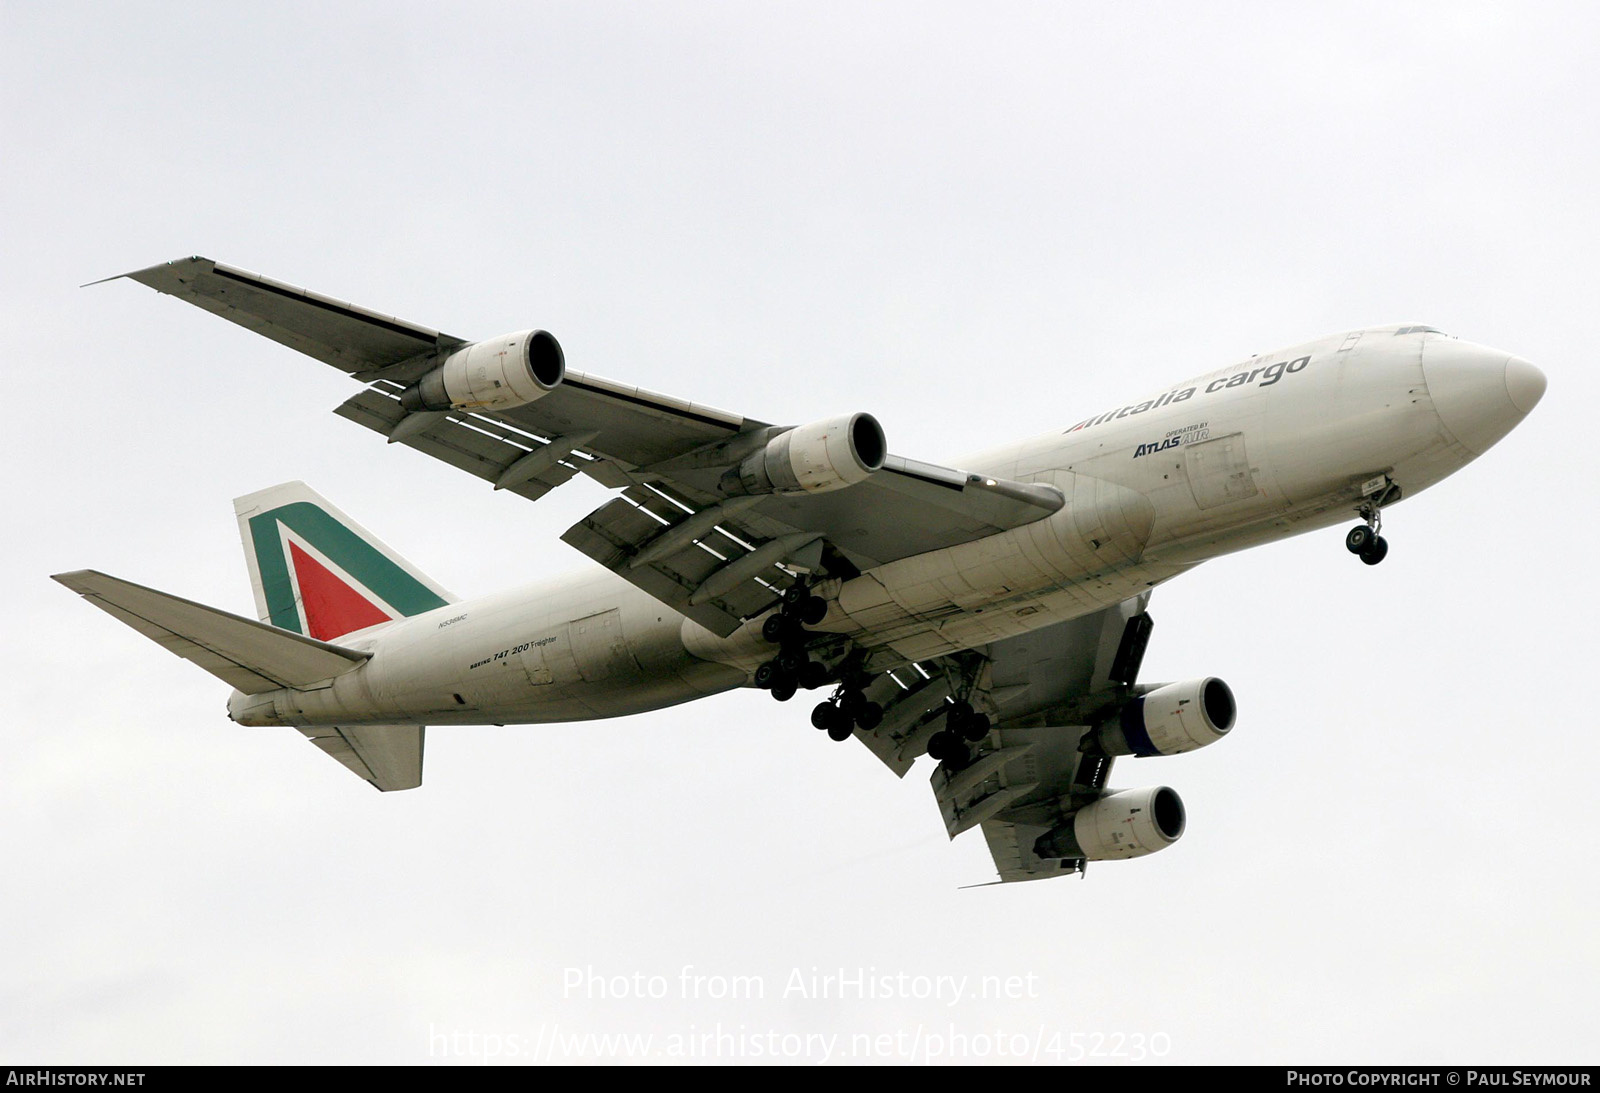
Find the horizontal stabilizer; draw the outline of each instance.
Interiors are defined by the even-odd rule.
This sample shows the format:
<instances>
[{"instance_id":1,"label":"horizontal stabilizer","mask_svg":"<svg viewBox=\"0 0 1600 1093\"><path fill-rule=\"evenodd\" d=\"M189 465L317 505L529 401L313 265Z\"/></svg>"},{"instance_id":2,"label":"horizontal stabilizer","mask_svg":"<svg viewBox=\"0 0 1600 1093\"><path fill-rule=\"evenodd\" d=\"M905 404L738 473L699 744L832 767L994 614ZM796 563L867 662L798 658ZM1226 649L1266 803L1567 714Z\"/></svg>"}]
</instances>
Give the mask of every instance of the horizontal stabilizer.
<instances>
[{"instance_id":1,"label":"horizontal stabilizer","mask_svg":"<svg viewBox=\"0 0 1600 1093\"><path fill-rule=\"evenodd\" d=\"M421 785L425 728L419 725L398 724L305 728L300 730L317 746L381 792L417 788Z\"/></svg>"},{"instance_id":2,"label":"horizontal stabilizer","mask_svg":"<svg viewBox=\"0 0 1600 1093\"><path fill-rule=\"evenodd\" d=\"M173 652L249 695L289 687L306 687L354 669L370 656L125 581L91 570L54 575L53 579L85 597L91 603Z\"/></svg>"}]
</instances>

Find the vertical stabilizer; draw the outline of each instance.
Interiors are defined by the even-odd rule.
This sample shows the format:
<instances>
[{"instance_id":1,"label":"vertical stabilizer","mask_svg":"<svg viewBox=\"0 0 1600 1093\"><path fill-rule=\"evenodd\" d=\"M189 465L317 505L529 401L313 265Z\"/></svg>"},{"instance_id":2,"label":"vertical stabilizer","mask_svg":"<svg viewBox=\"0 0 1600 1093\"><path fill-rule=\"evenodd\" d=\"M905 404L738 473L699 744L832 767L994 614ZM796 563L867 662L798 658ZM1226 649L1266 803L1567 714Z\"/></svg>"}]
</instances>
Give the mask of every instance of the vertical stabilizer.
<instances>
[{"instance_id":1,"label":"vertical stabilizer","mask_svg":"<svg viewBox=\"0 0 1600 1093\"><path fill-rule=\"evenodd\" d=\"M260 621L325 642L402 617L420 614L454 602L455 598L303 482L290 482L235 499L234 503Z\"/></svg>"}]
</instances>

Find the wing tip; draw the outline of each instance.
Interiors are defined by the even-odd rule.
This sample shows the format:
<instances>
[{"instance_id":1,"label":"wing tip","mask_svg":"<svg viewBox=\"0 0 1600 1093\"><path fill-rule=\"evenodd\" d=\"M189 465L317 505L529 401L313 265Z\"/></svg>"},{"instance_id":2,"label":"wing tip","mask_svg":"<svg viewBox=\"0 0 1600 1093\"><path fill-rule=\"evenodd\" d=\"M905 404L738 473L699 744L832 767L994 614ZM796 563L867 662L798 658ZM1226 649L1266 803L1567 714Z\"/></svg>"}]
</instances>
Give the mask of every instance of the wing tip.
<instances>
[{"instance_id":1,"label":"wing tip","mask_svg":"<svg viewBox=\"0 0 1600 1093\"><path fill-rule=\"evenodd\" d=\"M181 264L214 263L211 259L198 255L192 255L136 270L120 273L89 282L78 287L83 288L90 287L125 278L137 280L148 285L150 281L141 276L156 274L170 269Z\"/></svg>"}]
</instances>

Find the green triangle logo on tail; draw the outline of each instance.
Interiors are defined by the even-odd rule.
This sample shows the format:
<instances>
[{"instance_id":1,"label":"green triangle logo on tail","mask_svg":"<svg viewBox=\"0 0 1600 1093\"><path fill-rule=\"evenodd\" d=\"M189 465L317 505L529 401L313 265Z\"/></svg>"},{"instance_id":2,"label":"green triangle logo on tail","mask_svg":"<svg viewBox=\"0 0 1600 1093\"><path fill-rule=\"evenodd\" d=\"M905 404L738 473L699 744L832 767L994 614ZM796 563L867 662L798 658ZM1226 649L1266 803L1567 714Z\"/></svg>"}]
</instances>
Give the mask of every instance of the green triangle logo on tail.
<instances>
[{"instance_id":1,"label":"green triangle logo on tail","mask_svg":"<svg viewBox=\"0 0 1600 1093\"><path fill-rule=\"evenodd\" d=\"M353 632L448 605L456 599L377 538L303 483L294 481L236 499L235 506L260 620L275 626L328 642Z\"/></svg>"}]
</instances>

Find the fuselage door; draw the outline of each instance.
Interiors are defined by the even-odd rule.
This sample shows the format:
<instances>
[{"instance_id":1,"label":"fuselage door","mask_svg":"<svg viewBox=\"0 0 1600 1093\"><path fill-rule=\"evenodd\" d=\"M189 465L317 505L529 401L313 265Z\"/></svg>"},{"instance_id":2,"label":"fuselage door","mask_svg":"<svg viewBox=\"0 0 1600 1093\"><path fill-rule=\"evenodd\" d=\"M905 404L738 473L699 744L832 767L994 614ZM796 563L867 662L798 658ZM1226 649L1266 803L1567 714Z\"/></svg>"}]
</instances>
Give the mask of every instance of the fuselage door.
<instances>
[{"instance_id":1,"label":"fuselage door","mask_svg":"<svg viewBox=\"0 0 1600 1093\"><path fill-rule=\"evenodd\" d=\"M1185 447L1186 471L1195 500L1200 509L1204 510L1255 497L1259 492L1251 471L1243 433L1234 433Z\"/></svg>"},{"instance_id":2,"label":"fuselage door","mask_svg":"<svg viewBox=\"0 0 1600 1093\"><path fill-rule=\"evenodd\" d=\"M612 609L566 623L566 630L569 646L582 679L588 682L598 682L619 674L625 674L636 667L625 643L618 609Z\"/></svg>"},{"instance_id":3,"label":"fuselage door","mask_svg":"<svg viewBox=\"0 0 1600 1093\"><path fill-rule=\"evenodd\" d=\"M578 682L580 678L570 645L570 637L564 626L551 635L528 643L527 648L520 654L523 667L530 682L536 686L571 684Z\"/></svg>"}]
</instances>

